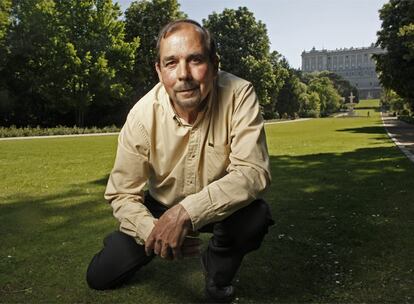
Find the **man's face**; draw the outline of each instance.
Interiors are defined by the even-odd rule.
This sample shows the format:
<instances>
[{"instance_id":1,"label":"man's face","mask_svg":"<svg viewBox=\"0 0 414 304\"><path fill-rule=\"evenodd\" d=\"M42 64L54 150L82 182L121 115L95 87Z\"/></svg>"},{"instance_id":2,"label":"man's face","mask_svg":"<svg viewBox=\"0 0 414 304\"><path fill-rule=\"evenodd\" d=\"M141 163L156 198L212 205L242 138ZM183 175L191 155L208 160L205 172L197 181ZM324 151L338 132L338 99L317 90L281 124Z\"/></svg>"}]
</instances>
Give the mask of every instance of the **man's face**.
<instances>
[{"instance_id":1,"label":"man's face","mask_svg":"<svg viewBox=\"0 0 414 304\"><path fill-rule=\"evenodd\" d=\"M210 92L216 72L203 46L201 33L197 31L193 25L184 25L180 29L170 34L164 39L161 40L160 47L160 62L156 64L156 68L160 82L163 84L172 102L183 110L195 110Z\"/></svg>"}]
</instances>

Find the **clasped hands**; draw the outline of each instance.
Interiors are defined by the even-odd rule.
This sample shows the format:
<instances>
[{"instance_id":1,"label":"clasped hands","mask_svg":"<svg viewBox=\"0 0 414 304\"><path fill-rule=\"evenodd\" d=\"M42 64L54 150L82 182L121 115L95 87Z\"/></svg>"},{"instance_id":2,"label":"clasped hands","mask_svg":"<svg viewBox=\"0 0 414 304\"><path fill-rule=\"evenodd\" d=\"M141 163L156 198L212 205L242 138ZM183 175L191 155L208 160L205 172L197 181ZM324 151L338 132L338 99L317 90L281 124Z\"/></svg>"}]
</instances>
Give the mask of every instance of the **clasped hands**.
<instances>
[{"instance_id":1,"label":"clasped hands","mask_svg":"<svg viewBox=\"0 0 414 304\"><path fill-rule=\"evenodd\" d=\"M145 251L148 256L153 253L165 259L172 260L179 259L185 257L191 257L198 256L200 253L201 240L196 237L191 237L192 229L191 220L186 210L179 204L178 204L165 212L159 219L154 221L155 226L148 237L145 243Z\"/></svg>"}]
</instances>

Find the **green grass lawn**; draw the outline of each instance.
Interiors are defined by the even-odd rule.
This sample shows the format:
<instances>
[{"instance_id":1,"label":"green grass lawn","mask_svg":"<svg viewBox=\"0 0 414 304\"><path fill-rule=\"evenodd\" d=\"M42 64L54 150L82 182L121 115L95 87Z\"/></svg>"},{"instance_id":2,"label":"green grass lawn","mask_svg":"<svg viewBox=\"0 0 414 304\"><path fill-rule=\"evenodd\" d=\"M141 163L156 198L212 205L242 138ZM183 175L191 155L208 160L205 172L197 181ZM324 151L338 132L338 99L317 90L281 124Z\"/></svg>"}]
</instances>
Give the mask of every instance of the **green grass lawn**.
<instances>
[{"instance_id":1,"label":"green grass lawn","mask_svg":"<svg viewBox=\"0 0 414 304\"><path fill-rule=\"evenodd\" d=\"M408 161L387 137L376 109L378 101L369 101L358 106L357 111L371 111L370 117L316 119L292 123L267 125L266 129L272 167L273 183L265 198L271 205L276 224L271 229L261 249L247 257L236 279L238 291L237 303L359 303L414 302L414 204L414 164ZM103 194L107 177L112 167L116 145L116 136L4 141L0 143L0 302L23 302L186 303L203 303L203 276L197 259L190 259L177 263L157 259L135 276L130 284L118 290L101 292L90 290L84 280L86 268L93 254L101 248L103 236L117 228L110 206L103 201Z\"/></svg>"}]
</instances>

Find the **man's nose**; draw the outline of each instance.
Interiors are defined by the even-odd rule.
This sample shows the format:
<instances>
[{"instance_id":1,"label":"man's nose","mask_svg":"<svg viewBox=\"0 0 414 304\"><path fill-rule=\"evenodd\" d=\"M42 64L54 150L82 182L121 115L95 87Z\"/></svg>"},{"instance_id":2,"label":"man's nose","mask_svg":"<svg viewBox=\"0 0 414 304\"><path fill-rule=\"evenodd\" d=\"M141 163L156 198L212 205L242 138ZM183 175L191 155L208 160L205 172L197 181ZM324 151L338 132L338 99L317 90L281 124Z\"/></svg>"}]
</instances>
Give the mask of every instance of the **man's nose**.
<instances>
[{"instance_id":1,"label":"man's nose","mask_svg":"<svg viewBox=\"0 0 414 304\"><path fill-rule=\"evenodd\" d=\"M177 75L179 80L187 80L191 78L191 72L187 63L188 62L183 61L179 63L179 66L177 71L178 75Z\"/></svg>"}]
</instances>

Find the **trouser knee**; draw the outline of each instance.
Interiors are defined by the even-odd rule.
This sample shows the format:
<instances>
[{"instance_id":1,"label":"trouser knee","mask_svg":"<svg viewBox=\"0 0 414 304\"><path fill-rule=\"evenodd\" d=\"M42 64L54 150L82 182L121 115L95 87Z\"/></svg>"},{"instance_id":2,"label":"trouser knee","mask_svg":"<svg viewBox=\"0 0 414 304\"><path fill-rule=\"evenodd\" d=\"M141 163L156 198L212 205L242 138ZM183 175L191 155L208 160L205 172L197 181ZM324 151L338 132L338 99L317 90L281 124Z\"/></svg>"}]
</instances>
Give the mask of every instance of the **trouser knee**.
<instances>
[{"instance_id":1,"label":"trouser knee","mask_svg":"<svg viewBox=\"0 0 414 304\"><path fill-rule=\"evenodd\" d=\"M271 215L269 206L263 199L257 199L247 206L239 210L223 221L214 225L214 240L217 244L224 243L230 244L234 247L238 248L242 252L248 252L259 248L265 235L268 231L268 227L274 224Z\"/></svg>"},{"instance_id":2,"label":"trouser knee","mask_svg":"<svg viewBox=\"0 0 414 304\"><path fill-rule=\"evenodd\" d=\"M90 288L98 290L102 290L115 288L129 280L139 268L150 262L153 257L146 256L144 246L137 244L133 238L119 231L115 231L107 236L104 240L104 248L94 256L87 269L86 280Z\"/></svg>"}]
</instances>

